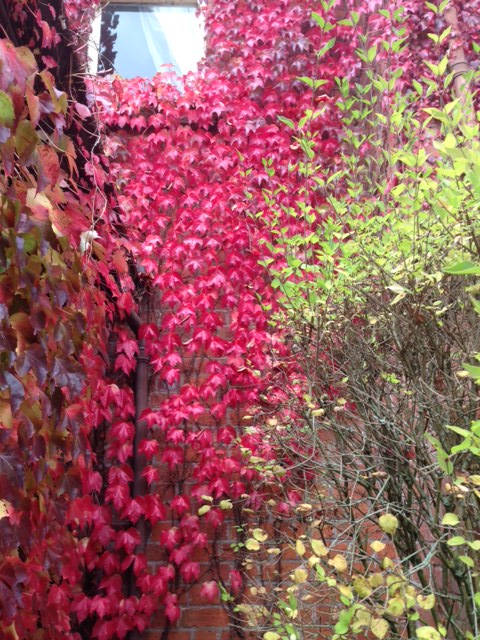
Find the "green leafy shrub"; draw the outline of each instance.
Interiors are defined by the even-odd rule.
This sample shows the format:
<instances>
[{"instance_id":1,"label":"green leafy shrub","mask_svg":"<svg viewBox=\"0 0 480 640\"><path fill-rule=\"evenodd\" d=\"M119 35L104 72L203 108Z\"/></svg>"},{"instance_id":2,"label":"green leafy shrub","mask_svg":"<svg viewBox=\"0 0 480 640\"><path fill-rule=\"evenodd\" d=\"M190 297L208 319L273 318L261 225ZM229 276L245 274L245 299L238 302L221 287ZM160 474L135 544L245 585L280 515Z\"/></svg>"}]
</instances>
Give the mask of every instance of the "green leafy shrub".
<instances>
[{"instance_id":1,"label":"green leafy shrub","mask_svg":"<svg viewBox=\"0 0 480 640\"><path fill-rule=\"evenodd\" d=\"M279 293L280 308L275 321L290 338L304 389L299 396L297 380L268 437L286 462L284 487L294 488L301 499L300 510L285 520L269 514L273 536L251 551L259 567L276 566L277 588L273 595L259 593L261 570L256 574L255 596L265 640L326 637L343 638L369 634L375 638L472 639L479 636L479 447L478 394L473 380L480 380L480 367L471 364L479 345L478 304L480 168L479 127L467 76L460 93L454 73L448 73L448 56L426 64L431 73L408 86L400 82L402 68L382 65L366 36L358 54L365 65L361 84L338 78L338 105L345 127L342 164L326 167L315 153L314 112L310 112L297 124L286 122L305 158L289 168L305 186L294 208L282 205L283 188L265 194L268 212L251 213L264 220L270 234L265 264ZM294 233L279 221L290 215L304 231ZM296 551L298 567L288 571L288 549ZM267 417L265 406L257 412L257 420Z\"/></svg>"}]
</instances>

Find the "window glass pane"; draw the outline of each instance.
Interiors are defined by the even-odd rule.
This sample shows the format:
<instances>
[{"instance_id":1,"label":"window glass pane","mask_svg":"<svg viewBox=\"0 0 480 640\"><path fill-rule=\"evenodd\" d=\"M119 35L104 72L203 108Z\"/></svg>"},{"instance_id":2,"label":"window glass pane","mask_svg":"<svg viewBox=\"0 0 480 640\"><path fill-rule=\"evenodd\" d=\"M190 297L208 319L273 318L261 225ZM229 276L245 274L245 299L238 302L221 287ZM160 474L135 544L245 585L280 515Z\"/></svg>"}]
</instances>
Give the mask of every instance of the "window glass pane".
<instances>
[{"instance_id":1,"label":"window glass pane","mask_svg":"<svg viewBox=\"0 0 480 640\"><path fill-rule=\"evenodd\" d=\"M151 77L162 69L162 65L172 65L176 73L183 74L195 69L204 52L204 41L202 25L196 14L196 8L191 6L165 6L134 4L118 4L112 3L103 9L98 70L105 73L114 71L123 77L130 78L138 76Z\"/></svg>"}]
</instances>

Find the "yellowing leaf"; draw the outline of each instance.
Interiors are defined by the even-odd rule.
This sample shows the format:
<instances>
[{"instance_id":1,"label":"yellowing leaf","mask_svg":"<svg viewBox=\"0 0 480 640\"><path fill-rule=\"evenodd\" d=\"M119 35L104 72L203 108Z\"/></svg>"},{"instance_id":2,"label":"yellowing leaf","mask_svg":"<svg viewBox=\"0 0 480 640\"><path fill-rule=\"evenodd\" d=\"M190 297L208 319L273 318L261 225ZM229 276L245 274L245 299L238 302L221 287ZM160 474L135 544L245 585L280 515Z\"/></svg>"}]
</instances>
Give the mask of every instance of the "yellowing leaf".
<instances>
[{"instance_id":1,"label":"yellowing leaf","mask_svg":"<svg viewBox=\"0 0 480 640\"><path fill-rule=\"evenodd\" d=\"M373 550L373 551L377 553L383 551L384 548L385 550L385 544L378 540L376 540L371 543L370 542L370 546Z\"/></svg>"},{"instance_id":2,"label":"yellowing leaf","mask_svg":"<svg viewBox=\"0 0 480 640\"><path fill-rule=\"evenodd\" d=\"M376 588L384 584L384 577L382 573L378 572L375 573L371 574L368 579L369 584L374 588Z\"/></svg>"},{"instance_id":3,"label":"yellowing leaf","mask_svg":"<svg viewBox=\"0 0 480 640\"><path fill-rule=\"evenodd\" d=\"M281 636L275 632L271 631L269 631L263 634L263 640L280 640Z\"/></svg>"},{"instance_id":4,"label":"yellowing leaf","mask_svg":"<svg viewBox=\"0 0 480 640\"><path fill-rule=\"evenodd\" d=\"M357 576L353 578L353 586L357 594L362 598L368 597L372 593L372 589L367 579L361 576Z\"/></svg>"},{"instance_id":5,"label":"yellowing leaf","mask_svg":"<svg viewBox=\"0 0 480 640\"><path fill-rule=\"evenodd\" d=\"M434 628L430 626L424 626L416 629L417 638L420 640L442 640L441 634Z\"/></svg>"},{"instance_id":6,"label":"yellowing leaf","mask_svg":"<svg viewBox=\"0 0 480 640\"><path fill-rule=\"evenodd\" d=\"M296 507L296 511L299 513L309 513L312 509L313 508L311 504L307 503L301 503Z\"/></svg>"},{"instance_id":7,"label":"yellowing leaf","mask_svg":"<svg viewBox=\"0 0 480 640\"><path fill-rule=\"evenodd\" d=\"M316 555L320 557L328 555L328 550L322 540L312 539L310 542L312 549L315 554Z\"/></svg>"},{"instance_id":8,"label":"yellowing leaf","mask_svg":"<svg viewBox=\"0 0 480 640\"><path fill-rule=\"evenodd\" d=\"M358 609L355 613L353 623L351 624L352 632L357 633L363 628L369 628L371 621L371 613L364 609Z\"/></svg>"},{"instance_id":9,"label":"yellowing leaf","mask_svg":"<svg viewBox=\"0 0 480 640\"><path fill-rule=\"evenodd\" d=\"M435 604L435 598L434 594L430 594L426 596L418 595L417 598L417 602L420 607L425 610L429 610L432 609Z\"/></svg>"},{"instance_id":10,"label":"yellowing leaf","mask_svg":"<svg viewBox=\"0 0 480 640\"><path fill-rule=\"evenodd\" d=\"M386 533L393 536L397 528L399 523L397 518L392 514L383 514L379 519L379 524L382 530Z\"/></svg>"},{"instance_id":11,"label":"yellowing leaf","mask_svg":"<svg viewBox=\"0 0 480 640\"><path fill-rule=\"evenodd\" d=\"M302 556L305 554L306 550L304 543L299 539L298 539L295 546L297 554L300 556Z\"/></svg>"},{"instance_id":12,"label":"yellowing leaf","mask_svg":"<svg viewBox=\"0 0 480 640\"><path fill-rule=\"evenodd\" d=\"M405 604L402 598L398 597L390 599L386 608L386 612L393 617L398 617L402 615L405 609Z\"/></svg>"},{"instance_id":13,"label":"yellowing leaf","mask_svg":"<svg viewBox=\"0 0 480 640\"><path fill-rule=\"evenodd\" d=\"M202 505L198 510L198 515L201 516L209 512L211 508L211 505Z\"/></svg>"},{"instance_id":14,"label":"yellowing leaf","mask_svg":"<svg viewBox=\"0 0 480 640\"><path fill-rule=\"evenodd\" d=\"M260 548L260 544L257 539L252 538L250 538L246 540L245 545L246 549L250 551L258 551Z\"/></svg>"},{"instance_id":15,"label":"yellowing leaf","mask_svg":"<svg viewBox=\"0 0 480 640\"><path fill-rule=\"evenodd\" d=\"M308 576L308 571L302 567L298 567L294 572L293 577L295 583L299 584L303 583L307 580Z\"/></svg>"},{"instance_id":16,"label":"yellowing leaf","mask_svg":"<svg viewBox=\"0 0 480 640\"><path fill-rule=\"evenodd\" d=\"M343 572L346 571L347 567L347 562L344 556L340 555L341 554L336 554L335 556L328 561L328 564L333 567L339 572Z\"/></svg>"},{"instance_id":17,"label":"yellowing leaf","mask_svg":"<svg viewBox=\"0 0 480 640\"><path fill-rule=\"evenodd\" d=\"M381 618L373 618L370 623L370 629L375 637L381 640L386 636L389 630L389 624L385 619Z\"/></svg>"},{"instance_id":18,"label":"yellowing leaf","mask_svg":"<svg viewBox=\"0 0 480 640\"><path fill-rule=\"evenodd\" d=\"M454 526L458 524L459 520L458 516L454 513L446 513L442 519L441 524L447 526Z\"/></svg>"},{"instance_id":19,"label":"yellowing leaf","mask_svg":"<svg viewBox=\"0 0 480 640\"><path fill-rule=\"evenodd\" d=\"M281 553L281 549L276 547L272 548L267 549L267 553L271 555L277 555Z\"/></svg>"},{"instance_id":20,"label":"yellowing leaf","mask_svg":"<svg viewBox=\"0 0 480 640\"><path fill-rule=\"evenodd\" d=\"M263 542L267 540L268 536L264 531L264 530L260 528L257 528L252 531L253 538L259 542Z\"/></svg>"},{"instance_id":21,"label":"yellowing leaf","mask_svg":"<svg viewBox=\"0 0 480 640\"><path fill-rule=\"evenodd\" d=\"M339 585L337 586L339 593L350 600L353 600L353 592L351 588L345 585Z\"/></svg>"}]
</instances>

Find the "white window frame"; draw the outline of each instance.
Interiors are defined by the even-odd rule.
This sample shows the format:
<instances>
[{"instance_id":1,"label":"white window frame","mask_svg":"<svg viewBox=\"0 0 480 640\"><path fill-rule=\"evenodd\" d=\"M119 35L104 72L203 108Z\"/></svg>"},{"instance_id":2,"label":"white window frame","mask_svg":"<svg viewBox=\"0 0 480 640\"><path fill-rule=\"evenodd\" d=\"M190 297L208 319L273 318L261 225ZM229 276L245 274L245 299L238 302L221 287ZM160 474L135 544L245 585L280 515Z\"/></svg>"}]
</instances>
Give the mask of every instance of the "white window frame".
<instances>
[{"instance_id":1,"label":"white window frame","mask_svg":"<svg viewBox=\"0 0 480 640\"><path fill-rule=\"evenodd\" d=\"M92 23L92 29L88 44L88 53L87 72L91 75L97 75L98 63L100 47L101 32L102 12L103 8L110 4L109 2L102 2L99 8ZM112 0L112 4L139 5L173 6L192 7L199 7L199 0Z\"/></svg>"}]
</instances>

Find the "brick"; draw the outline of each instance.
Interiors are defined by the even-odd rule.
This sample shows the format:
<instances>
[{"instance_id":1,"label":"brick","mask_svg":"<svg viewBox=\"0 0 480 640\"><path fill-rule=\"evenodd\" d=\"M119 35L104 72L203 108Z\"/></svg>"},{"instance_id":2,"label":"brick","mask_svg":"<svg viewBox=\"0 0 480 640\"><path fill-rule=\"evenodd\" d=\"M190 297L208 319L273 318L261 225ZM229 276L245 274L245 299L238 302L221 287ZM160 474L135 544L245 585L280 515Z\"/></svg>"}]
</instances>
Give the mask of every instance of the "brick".
<instances>
[{"instance_id":1,"label":"brick","mask_svg":"<svg viewBox=\"0 0 480 640\"><path fill-rule=\"evenodd\" d=\"M158 562L166 559L166 552L164 548L159 544L154 542L150 542L147 547L146 553L147 561L150 562Z\"/></svg>"},{"instance_id":2,"label":"brick","mask_svg":"<svg viewBox=\"0 0 480 640\"><path fill-rule=\"evenodd\" d=\"M223 628L228 627L229 622L227 614L220 606L216 607L211 606L205 607L198 607L192 606L183 611L180 621L181 626L186 628L193 627L198 628L202 627L211 628Z\"/></svg>"},{"instance_id":3,"label":"brick","mask_svg":"<svg viewBox=\"0 0 480 640\"><path fill-rule=\"evenodd\" d=\"M194 634L196 632L189 630L183 630L169 629L168 640L195 640ZM145 639L146 640L162 640L163 628L153 629L149 631ZM196 640L199 640L198 637Z\"/></svg>"},{"instance_id":4,"label":"brick","mask_svg":"<svg viewBox=\"0 0 480 640\"><path fill-rule=\"evenodd\" d=\"M187 630L183 630L169 629L168 640L195 640L195 636L193 631ZM160 640L160 638L157 639Z\"/></svg>"},{"instance_id":5,"label":"brick","mask_svg":"<svg viewBox=\"0 0 480 640\"><path fill-rule=\"evenodd\" d=\"M214 631L208 631L200 630L200 629L193 632L195 635L195 640L217 640L220 636L220 632Z\"/></svg>"}]
</instances>

